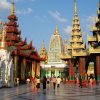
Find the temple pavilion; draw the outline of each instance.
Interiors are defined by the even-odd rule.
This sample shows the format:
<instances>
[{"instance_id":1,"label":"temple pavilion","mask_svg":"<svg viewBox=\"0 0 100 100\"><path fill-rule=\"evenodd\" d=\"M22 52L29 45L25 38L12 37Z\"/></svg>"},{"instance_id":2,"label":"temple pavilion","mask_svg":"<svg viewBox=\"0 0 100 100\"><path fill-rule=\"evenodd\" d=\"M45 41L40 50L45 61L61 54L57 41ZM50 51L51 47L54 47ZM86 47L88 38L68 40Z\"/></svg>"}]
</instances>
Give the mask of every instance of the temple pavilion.
<instances>
[{"instance_id":1,"label":"temple pavilion","mask_svg":"<svg viewBox=\"0 0 100 100\"><path fill-rule=\"evenodd\" d=\"M99 1L99 8L97 12L98 16L96 18L96 22L94 26L93 25L92 30L93 36L88 36L88 40L89 48L86 49L86 45L83 40L82 38L82 34L80 24L79 18L77 12L77 5L76 0L74 0L74 12L73 23L72 27L73 26L71 35L70 44L65 47L67 47L66 50L66 54L62 55L61 58L62 60L63 58L63 60L68 62L69 70L69 78L70 82L75 82L75 77L79 77L79 75L81 76L83 84L88 82L87 81L88 75L89 77L94 79L95 82L95 79L97 83L100 82L100 0Z\"/></svg>"},{"instance_id":2,"label":"temple pavilion","mask_svg":"<svg viewBox=\"0 0 100 100\"><path fill-rule=\"evenodd\" d=\"M95 21L95 25L92 27L92 31L93 35L92 36L88 36L89 50L89 59L92 63L93 61L94 66L94 70L92 71L94 71L94 75L97 82L97 83L100 82L100 0L99 1L99 6L97 12L97 16Z\"/></svg>"},{"instance_id":3,"label":"temple pavilion","mask_svg":"<svg viewBox=\"0 0 100 100\"><path fill-rule=\"evenodd\" d=\"M0 49L4 49L4 50L6 49L9 53L10 51L11 56L13 59L13 72L14 84L16 84L16 79L18 78L20 83L25 82L27 78L33 77L36 76L40 76L40 61L44 60L41 58L36 50L32 44L32 40L28 45L26 37L24 40L21 38L21 31L19 30L19 26L17 22L18 19L15 14L15 9L14 0L12 0L12 4L11 13L8 17L8 19L9 21L3 25L0 26L2 27L6 26L5 31L5 36L3 40L2 37L3 39L2 35L2 31L3 31L1 27L0 42ZM6 44L6 48L5 46Z\"/></svg>"}]
</instances>

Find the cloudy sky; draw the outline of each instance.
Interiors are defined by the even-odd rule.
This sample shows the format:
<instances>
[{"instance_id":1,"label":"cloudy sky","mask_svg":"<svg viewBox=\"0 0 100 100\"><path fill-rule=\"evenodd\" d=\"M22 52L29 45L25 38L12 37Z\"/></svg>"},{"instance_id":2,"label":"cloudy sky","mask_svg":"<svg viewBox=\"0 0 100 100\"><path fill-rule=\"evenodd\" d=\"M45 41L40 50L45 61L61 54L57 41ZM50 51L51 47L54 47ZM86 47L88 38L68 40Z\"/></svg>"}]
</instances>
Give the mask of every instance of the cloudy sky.
<instances>
[{"instance_id":1,"label":"cloudy sky","mask_svg":"<svg viewBox=\"0 0 100 100\"><path fill-rule=\"evenodd\" d=\"M43 39L45 43L45 46L48 50L48 46L50 41L51 36L53 33L57 24L59 28L59 31L63 39L65 39L69 40L70 38L72 24L73 12L73 5L74 0L14 0L15 2L15 9L16 15L18 18L18 22L21 32L22 39L24 39L26 36L28 44L32 39L33 43L33 45L39 52L42 44ZM87 34L92 35L91 31L91 27L94 23L95 19L96 14L97 16L98 2L100 0L77 0L77 4L78 14L80 21L82 31L84 40L87 42L86 39L86 33L89 33ZM7 17L10 13L11 7L11 1L13 0L0 0L0 20L4 21L8 21L7 18Z\"/></svg>"}]
</instances>

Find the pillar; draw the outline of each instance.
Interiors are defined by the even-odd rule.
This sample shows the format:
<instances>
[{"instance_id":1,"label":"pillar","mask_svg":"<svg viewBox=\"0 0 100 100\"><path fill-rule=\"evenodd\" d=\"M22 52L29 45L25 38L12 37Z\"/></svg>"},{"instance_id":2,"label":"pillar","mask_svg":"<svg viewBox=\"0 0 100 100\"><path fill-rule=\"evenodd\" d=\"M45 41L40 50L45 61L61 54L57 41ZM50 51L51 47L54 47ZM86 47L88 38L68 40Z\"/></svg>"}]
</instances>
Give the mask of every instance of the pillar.
<instances>
[{"instance_id":1,"label":"pillar","mask_svg":"<svg viewBox=\"0 0 100 100\"><path fill-rule=\"evenodd\" d=\"M21 67L21 79L24 80L25 80L25 75L26 63L26 59L24 58L22 63L23 63Z\"/></svg>"},{"instance_id":2,"label":"pillar","mask_svg":"<svg viewBox=\"0 0 100 100\"><path fill-rule=\"evenodd\" d=\"M100 55L96 55L96 70L97 78L97 82L100 82Z\"/></svg>"},{"instance_id":3,"label":"pillar","mask_svg":"<svg viewBox=\"0 0 100 100\"><path fill-rule=\"evenodd\" d=\"M14 83L16 86L16 80L18 76L18 56L16 54L14 57Z\"/></svg>"},{"instance_id":4,"label":"pillar","mask_svg":"<svg viewBox=\"0 0 100 100\"><path fill-rule=\"evenodd\" d=\"M74 76L75 76L73 63L72 59L69 59L69 81L75 82L74 81Z\"/></svg>"},{"instance_id":5,"label":"pillar","mask_svg":"<svg viewBox=\"0 0 100 100\"><path fill-rule=\"evenodd\" d=\"M35 77L35 61L32 61L32 70L31 74L32 72L31 76L34 77Z\"/></svg>"},{"instance_id":6,"label":"pillar","mask_svg":"<svg viewBox=\"0 0 100 100\"><path fill-rule=\"evenodd\" d=\"M86 75L85 66L85 57L79 57L79 72L82 78L82 80L85 80L85 73Z\"/></svg>"},{"instance_id":7,"label":"pillar","mask_svg":"<svg viewBox=\"0 0 100 100\"><path fill-rule=\"evenodd\" d=\"M36 62L37 64L36 72L36 76L39 76L40 78L40 62Z\"/></svg>"}]
</instances>

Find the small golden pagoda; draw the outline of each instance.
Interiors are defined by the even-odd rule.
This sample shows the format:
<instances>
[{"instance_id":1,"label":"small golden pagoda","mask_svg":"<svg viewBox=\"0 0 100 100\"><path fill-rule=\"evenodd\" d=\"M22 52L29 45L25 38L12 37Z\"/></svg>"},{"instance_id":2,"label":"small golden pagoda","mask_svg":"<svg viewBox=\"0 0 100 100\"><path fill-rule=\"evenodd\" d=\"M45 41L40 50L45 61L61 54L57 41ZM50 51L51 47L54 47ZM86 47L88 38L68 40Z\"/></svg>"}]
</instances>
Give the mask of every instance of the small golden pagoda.
<instances>
[{"instance_id":1,"label":"small golden pagoda","mask_svg":"<svg viewBox=\"0 0 100 100\"><path fill-rule=\"evenodd\" d=\"M42 47L40 53L40 57L44 59L46 60L43 62L47 63L48 57L46 49L44 43L44 42L43 40Z\"/></svg>"}]
</instances>

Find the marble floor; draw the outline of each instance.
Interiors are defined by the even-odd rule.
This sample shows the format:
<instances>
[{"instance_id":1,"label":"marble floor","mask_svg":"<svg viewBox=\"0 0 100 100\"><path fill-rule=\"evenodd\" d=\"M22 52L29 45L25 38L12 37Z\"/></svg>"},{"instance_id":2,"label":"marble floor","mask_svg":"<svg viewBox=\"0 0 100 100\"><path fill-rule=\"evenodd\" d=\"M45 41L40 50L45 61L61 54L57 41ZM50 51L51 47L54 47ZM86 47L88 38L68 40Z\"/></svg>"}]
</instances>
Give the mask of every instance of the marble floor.
<instances>
[{"instance_id":1,"label":"marble floor","mask_svg":"<svg viewBox=\"0 0 100 100\"><path fill-rule=\"evenodd\" d=\"M38 92L34 90L33 85L31 84L27 84L29 85L23 85L12 88L1 88L0 91L0 100L100 100L100 86L92 87L85 88L81 88L77 86L68 86L64 84L61 84L60 88L56 88L54 91L51 85L46 91L46 94L43 94L42 88L42 84L41 87L41 88Z\"/></svg>"}]
</instances>

